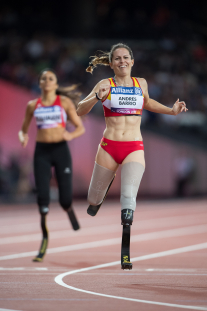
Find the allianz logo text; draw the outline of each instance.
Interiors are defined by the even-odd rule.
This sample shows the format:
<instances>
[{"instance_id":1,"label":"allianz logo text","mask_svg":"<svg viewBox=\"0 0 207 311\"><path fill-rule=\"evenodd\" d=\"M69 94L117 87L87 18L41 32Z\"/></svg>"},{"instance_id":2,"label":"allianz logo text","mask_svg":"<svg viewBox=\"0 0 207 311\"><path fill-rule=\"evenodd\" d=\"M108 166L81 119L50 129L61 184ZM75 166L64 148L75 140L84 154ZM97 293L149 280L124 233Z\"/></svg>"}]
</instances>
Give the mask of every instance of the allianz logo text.
<instances>
[{"instance_id":1,"label":"allianz logo text","mask_svg":"<svg viewBox=\"0 0 207 311\"><path fill-rule=\"evenodd\" d=\"M112 93L118 94L122 93L129 94L134 94L134 87L124 88L126 87L112 87L111 93L114 94Z\"/></svg>"}]
</instances>

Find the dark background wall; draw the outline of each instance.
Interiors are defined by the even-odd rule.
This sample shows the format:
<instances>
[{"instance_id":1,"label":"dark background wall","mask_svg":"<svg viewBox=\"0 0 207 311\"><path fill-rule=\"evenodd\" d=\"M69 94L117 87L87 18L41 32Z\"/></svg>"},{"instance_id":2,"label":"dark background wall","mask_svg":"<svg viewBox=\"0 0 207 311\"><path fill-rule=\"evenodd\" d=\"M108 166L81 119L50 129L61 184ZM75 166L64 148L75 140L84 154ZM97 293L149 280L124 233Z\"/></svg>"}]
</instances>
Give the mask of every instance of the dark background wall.
<instances>
[{"instance_id":1,"label":"dark background wall","mask_svg":"<svg viewBox=\"0 0 207 311\"><path fill-rule=\"evenodd\" d=\"M82 38L86 36L89 38L130 38L134 39L153 38L162 34L167 34L171 33L180 35L181 30L180 26L186 29L185 33L189 38L191 35L191 27L202 33L206 33L206 17L207 3L204 1L186 0L178 1L179 0L171 1L132 1L128 2L121 0L88 0L66 1L42 1L38 0L24 1L10 1L1 1L1 27L6 30L15 28L16 31L26 35L32 35L39 30L53 33L60 36L64 36L76 38L78 37Z\"/></svg>"}]
</instances>

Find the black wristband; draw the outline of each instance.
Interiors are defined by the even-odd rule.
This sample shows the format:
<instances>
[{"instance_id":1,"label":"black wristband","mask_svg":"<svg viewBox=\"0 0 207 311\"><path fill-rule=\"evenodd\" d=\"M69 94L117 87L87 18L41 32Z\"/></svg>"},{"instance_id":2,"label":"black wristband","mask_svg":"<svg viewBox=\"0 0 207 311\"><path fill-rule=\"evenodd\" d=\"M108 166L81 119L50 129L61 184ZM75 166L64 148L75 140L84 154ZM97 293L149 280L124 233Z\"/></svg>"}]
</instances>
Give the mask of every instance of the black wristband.
<instances>
[{"instance_id":1,"label":"black wristband","mask_svg":"<svg viewBox=\"0 0 207 311\"><path fill-rule=\"evenodd\" d=\"M99 98L98 94L99 93L95 92L96 97L98 100L102 100L102 98Z\"/></svg>"}]
</instances>

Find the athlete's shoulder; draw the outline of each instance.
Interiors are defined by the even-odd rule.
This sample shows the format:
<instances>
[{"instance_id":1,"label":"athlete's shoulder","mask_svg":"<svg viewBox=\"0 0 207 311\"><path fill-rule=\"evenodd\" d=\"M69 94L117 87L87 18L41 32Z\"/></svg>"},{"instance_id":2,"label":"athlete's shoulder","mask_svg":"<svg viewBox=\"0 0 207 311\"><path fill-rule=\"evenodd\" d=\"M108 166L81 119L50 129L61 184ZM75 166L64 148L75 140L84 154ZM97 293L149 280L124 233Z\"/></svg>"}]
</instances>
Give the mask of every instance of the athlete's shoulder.
<instances>
[{"instance_id":1,"label":"athlete's shoulder","mask_svg":"<svg viewBox=\"0 0 207 311\"><path fill-rule=\"evenodd\" d=\"M147 83L146 79L138 77L135 78L139 81L137 82L139 82L143 84L147 84Z\"/></svg>"},{"instance_id":2,"label":"athlete's shoulder","mask_svg":"<svg viewBox=\"0 0 207 311\"><path fill-rule=\"evenodd\" d=\"M149 88L148 87L146 79L138 77L135 79L137 79L141 87L141 88L145 89Z\"/></svg>"},{"instance_id":3,"label":"athlete's shoulder","mask_svg":"<svg viewBox=\"0 0 207 311\"><path fill-rule=\"evenodd\" d=\"M32 106L36 105L36 104L38 100L38 98L35 99L31 100L30 100L27 105L30 106Z\"/></svg>"},{"instance_id":4,"label":"athlete's shoulder","mask_svg":"<svg viewBox=\"0 0 207 311\"><path fill-rule=\"evenodd\" d=\"M63 95L60 95L60 100L62 105L68 105L72 104L72 100L68 97Z\"/></svg>"},{"instance_id":5,"label":"athlete's shoulder","mask_svg":"<svg viewBox=\"0 0 207 311\"><path fill-rule=\"evenodd\" d=\"M60 98L61 104L65 111L67 111L69 109L73 109L74 107L73 101L68 97L63 95L60 95Z\"/></svg>"},{"instance_id":6,"label":"athlete's shoulder","mask_svg":"<svg viewBox=\"0 0 207 311\"><path fill-rule=\"evenodd\" d=\"M99 85L103 84L108 85L106 84L110 85L110 80L108 79L103 79L98 82Z\"/></svg>"},{"instance_id":7,"label":"athlete's shoulder","mask_svg":"<svg viewBox=\"0 0 207 311\"><path fill-rule=\"evenodd\" d=\"M31 111L35 109L38 99L37 97L36 99L30 100L27 104L27 109L31 110Z\"/></svg>"},{"instance_id":8,"label":"athlete's shoulder","mask_svg":"<svg viewBox=\"0 0 207 311\"><path fill-rule=\"evenodd\" d=\"M61 103L66 102L67 102L68 98L68 97L63 95L59 95L59 96Z\"/></svg>"}]
</instances>

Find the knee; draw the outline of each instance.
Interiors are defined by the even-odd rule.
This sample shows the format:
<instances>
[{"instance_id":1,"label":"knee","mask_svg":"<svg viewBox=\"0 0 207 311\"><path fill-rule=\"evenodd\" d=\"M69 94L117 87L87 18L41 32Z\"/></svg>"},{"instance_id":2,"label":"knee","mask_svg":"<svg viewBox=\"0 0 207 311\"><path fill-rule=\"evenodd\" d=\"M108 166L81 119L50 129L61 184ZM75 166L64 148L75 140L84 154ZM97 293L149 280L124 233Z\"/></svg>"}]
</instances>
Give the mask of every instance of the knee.
<instances>
[{"instance_id":1,"label":"knee","mask_svg":"<svg viewBox=\"0 0 207 311\"><path fill-rule=\"evenodd\" d=\"M62 208L66 211L69 211L67 210L71 207L72 203L72 199L67 199L69 200L60 200L59 202Z\"/></svg>"},{"instance_id":2,"label":"knee","mask_svg":"<svg viewBox=\"0 0 207 311\"><path fill-rule=\"evenodd\" d=\"M38 193L37 198L37 202L40 210L41 209L43 208L41 207L48 207L49 205L50 200L49 195L43 194Z\"/></svg>"},{"instance_id":3,"label":"knee","mask_svg":"<svg viewBox=\"0 0 207 311\"><path fill-rule=\"evenodd\" d=\"M47 215L49 211L49 207L47 206L41 206L43 205L39 206L39 211L41 215Z\"/></svg>"}]
</instances>

